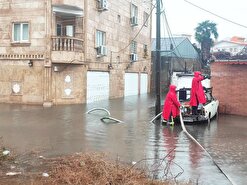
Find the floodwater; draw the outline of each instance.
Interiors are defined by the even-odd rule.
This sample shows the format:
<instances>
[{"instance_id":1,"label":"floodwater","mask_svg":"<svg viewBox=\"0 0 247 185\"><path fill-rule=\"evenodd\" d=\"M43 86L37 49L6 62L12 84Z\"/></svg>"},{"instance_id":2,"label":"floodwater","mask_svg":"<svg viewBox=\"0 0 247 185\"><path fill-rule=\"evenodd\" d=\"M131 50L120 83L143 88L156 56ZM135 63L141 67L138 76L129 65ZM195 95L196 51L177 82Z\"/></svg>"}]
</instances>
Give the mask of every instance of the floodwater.
<instances>
[{"instance_id":1,"label":"floodwater","mask_svg":"<svg viewBox=\"0 0 247 185\"><path fill-rule=\"evenodd\" d=\"M226 115L221 115L216 119L212 120L210 124L205 123L198 125L187 125L186 128L210 154L212 158L188 137L183 131L179 124L172 127L158 123L154 124L149 122L154 116L154 97L147 95L133 96L107 101L89 104L54 106L50 108L44 108L41 106L0 104L0 137L2 137L4 144L17 152L22 153L32 150L42 151L42 155L47 156L53 156L80 152L95 151L108 153L112 157L128 163L138 162L135 165L145 165L154 178L169 179L180 181L186 181L190 180L198 184L209 185L225 185L232 184L244 185L247 181L247 126L246 117ZM85 113L93 108L104 108L110 111L112 117L124 122L122 123L115 123L108 120L102 123L101 118L108 114L104 111L94 111L89 114ZM218 169L214 162L215 161L221 170ZM232 183L226 178L229 177ZM222 171L228 176L226 177L222 172Z\"/></svg>"}]
</instances>

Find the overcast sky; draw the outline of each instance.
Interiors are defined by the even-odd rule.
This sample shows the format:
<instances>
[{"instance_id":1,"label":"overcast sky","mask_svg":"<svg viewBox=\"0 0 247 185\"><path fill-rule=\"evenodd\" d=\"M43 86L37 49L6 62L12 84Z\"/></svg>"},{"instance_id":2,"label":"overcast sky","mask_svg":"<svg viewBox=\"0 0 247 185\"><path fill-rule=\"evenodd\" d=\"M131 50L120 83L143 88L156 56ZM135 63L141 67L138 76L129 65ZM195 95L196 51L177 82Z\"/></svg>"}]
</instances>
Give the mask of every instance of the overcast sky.
<instances>
[{"instance_id":1,"label":"overcast sky","mask_svg":"<svg viewBox=\"0 0 247 185\"><path fill-rule=\"evenodd\" d=\"M217 24L219 36L218 40L222 40L229 37L236 36L247 37L247 0L185 0L163 0L163 3L167 17L170 29L173 35L180 34L188 34L192 35L192 42L195 42L194 37L195 29L199 23L203 21L208 20L212 21ZM192 5L185 1L188 1L204 9L220 16L243 26L239 26L209 13L203 10ZM161 36L168 36L166 29L161 29ZM153 37L155 37L155 19L153 19ZM161 20L161 27L165 24L163 24ZM154 11L156 12L156 8Z\"/></svg>"}]
</instances>

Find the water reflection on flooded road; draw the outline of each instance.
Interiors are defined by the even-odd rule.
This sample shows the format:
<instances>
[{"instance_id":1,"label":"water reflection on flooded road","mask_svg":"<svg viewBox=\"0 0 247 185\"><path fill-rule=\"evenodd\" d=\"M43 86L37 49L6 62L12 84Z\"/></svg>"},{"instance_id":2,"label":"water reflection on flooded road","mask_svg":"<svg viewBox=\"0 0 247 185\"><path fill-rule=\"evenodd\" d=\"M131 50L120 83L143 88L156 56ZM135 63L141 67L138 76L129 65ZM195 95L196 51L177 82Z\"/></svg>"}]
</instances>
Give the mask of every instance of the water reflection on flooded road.
<instances>
[{"instance_id":1,"label":"water reflection on flooded road","mask_svg":"<svg viewBox=\"0 0 247 185\"><path fill-rule=\"evenodd\" d=\"M108 153L113 157L119 156L121 160L128 162L136 161L149 158L154 159L146 163L152 164L157 160L165 158L164 163L169 164L169 172L166 173L166 178L171 178L181 173L176 179L179 180L191 180L200 184L211 184L224 185L231 184L215 165L205 152L186 136L179 124L172 127L159 124L153 124L149 122L154 115L154 98L150 96L132 96L127 98L101 102L92 104L55 106L50 108L44 108L40 106L29 106L2 104L0 106L0 136L3 137L4 144L19 152L23 152L33 150L43 151L43 155L49 156L73 153L83 151L102 151ZM188 131L205 147L226 174L233 179L236 184L244 184L247 180L247 158L246 153L247 125L244 117L224 115L220 115L219 120L213 120L210 124L190 125L186 126ZM108 109L113 117L124 122L120 124L108 123L104 123L99 119L107 114L103 111L96 111L86 115L87 111L96 107L102 107ZM164 177L164 174L157 172L156 177Z\"/></svg>"}]
</instances>

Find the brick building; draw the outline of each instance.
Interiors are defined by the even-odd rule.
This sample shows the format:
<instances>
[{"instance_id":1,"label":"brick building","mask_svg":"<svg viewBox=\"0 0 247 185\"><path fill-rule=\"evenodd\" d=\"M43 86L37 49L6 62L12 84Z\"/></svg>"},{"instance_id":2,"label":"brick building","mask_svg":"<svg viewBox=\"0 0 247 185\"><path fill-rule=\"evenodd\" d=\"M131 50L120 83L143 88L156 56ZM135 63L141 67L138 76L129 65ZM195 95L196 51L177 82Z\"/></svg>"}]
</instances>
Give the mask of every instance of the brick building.
<instances>
[{"instance_id":1,"label":"brick building","mask_svg":"<svg viewBox=\"0 0 247 185\"><path fill-rule=\"evenodd\" d=\"M217 61L211 64L211 84L213 88L213 92L214 96L218 99L220 103L219 106L219 110L221 113L241 115L247 116L247 98L246 94L247 88L246 78L247 70L247 60L239 61Z\"/></svg>"},{"instance_id":2,"label":"brick building","mask_svg":"<svg viewBox=\"0 0 247 185\"><path fill-rule=\"evenodd\" d=\"M42 104L45 106L50 106L54 104L71 104L91 102L104 99L123 97L124 96L150 92L151 54L151 13L153 8L150 2L144 2L140 0L42 0L1 0L0 7L0 103Z\"/></svg>"}]
</instances>

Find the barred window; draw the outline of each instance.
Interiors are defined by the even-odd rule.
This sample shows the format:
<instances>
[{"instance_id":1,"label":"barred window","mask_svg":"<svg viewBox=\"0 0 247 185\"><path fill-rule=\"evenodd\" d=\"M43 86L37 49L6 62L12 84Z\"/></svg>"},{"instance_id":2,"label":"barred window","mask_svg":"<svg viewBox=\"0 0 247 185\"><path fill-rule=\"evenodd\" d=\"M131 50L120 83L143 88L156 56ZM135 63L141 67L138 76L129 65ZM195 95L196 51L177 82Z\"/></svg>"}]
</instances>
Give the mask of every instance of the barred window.
<instances>
[{"instance_id":1,"label":"barred window","mask_svg":"<svg viewBox=\"0 0 247 185\"><path fill-rule=\"evenodd\" d=\"M137 42L136 41L132 41L131 46L130 50L131 48L131 53L136 54L137 52Z\"/></svg>"}]
</instances>

